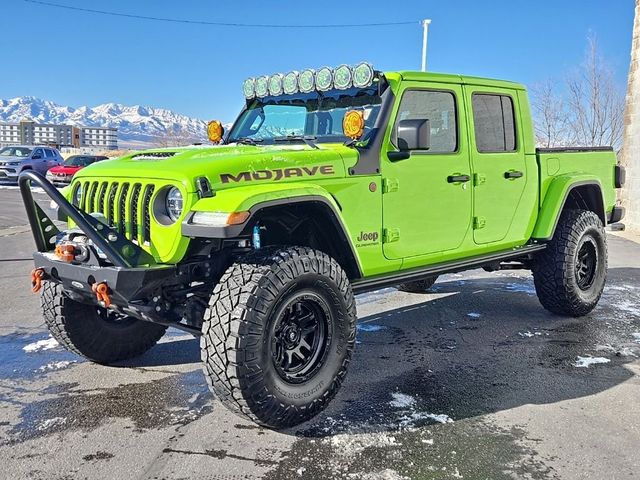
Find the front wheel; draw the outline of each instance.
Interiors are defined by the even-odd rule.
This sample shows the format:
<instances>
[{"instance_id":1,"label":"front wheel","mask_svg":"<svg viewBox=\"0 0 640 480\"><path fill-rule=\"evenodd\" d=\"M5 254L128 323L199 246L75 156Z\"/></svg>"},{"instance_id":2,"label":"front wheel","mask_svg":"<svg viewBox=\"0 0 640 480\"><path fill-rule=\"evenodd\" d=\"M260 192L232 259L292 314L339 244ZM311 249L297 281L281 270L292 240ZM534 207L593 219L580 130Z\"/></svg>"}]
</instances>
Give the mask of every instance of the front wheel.
<instances>
[{"instance_id":1,"label":"front wheel","mask_svg":"<svg viewBox=\"0 0 640 480\"><path fill-rule=\"evenodd\" d=\"M594 212L582 210L567 210L561 215L553 237L544 251L538 254L534 261L533 268L534 283L539 300L544 308L556 314L578 317L586 315L597 305L605 285L607 265L607 252L606 235L600 218Z\"/></svg>"},{"instance_id":2,"label":"front wheel","mask_svg":"<svg viewBox=\"0 0 640 480\"><path fill-rule=\"evenodd\" d=\"M201 346L205 374L211 389L222 403L233 411L258 423L273 428L286 428L308 420L324 409L337 392L344 378L354 345L356 316L354 297L347 276L336 261L324 253L304 247L271 248L251 252L229 267L213 291L205 316Z\"/></svg>"},{"instance_id":3,"label":"front wheel","mask_svg":"<svg viewBox=\"0 0 640 480\"><path fill-rule=\"evenodd\" d=\"M62 286L52 282L43 282L41 305L45 321L53 338L68 350L97 363L106 364L129 359L141 355L155 345L164 334L168 327L125 316L121 316L97 306L76 302L65 295Z\"/></svg>"}]
</instances>

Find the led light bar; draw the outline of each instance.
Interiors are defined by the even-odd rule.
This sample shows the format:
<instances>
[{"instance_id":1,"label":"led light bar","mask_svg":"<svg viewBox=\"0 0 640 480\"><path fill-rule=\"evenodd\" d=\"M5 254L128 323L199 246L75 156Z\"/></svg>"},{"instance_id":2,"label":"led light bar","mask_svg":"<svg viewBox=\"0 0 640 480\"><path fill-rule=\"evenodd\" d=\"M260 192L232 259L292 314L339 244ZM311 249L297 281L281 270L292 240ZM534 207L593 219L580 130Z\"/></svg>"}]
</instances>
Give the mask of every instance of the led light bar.
<instances>
[{"instance_id":1,"label":"led light bar","mask_svg":"<svg viewBox=\"0 0 640 480\"><path fill-rule=\"evenodd\" d=\"M295 71L284 74L277 74L255 78L248 78L243 84L243 93L247 99L262 98L269 96L290 95L298 93L309 93L315 91L325 92L333 89L344 90L354 87L365 88L374 84L376 73L371 64L364 62L353 66L341 65L334 69L324 67L316 71L312 69L306 69L299 73Z\"/></svg>"}]
</instances>

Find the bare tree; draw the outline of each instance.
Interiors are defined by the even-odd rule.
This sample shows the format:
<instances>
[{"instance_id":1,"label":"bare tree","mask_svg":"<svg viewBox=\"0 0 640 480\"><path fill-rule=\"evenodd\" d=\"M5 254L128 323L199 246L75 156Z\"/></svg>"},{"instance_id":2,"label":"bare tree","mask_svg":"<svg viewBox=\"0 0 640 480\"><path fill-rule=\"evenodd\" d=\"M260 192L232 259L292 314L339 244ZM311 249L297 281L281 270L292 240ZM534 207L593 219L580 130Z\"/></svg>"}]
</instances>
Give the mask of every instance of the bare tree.
<instances>
[{"instance_id":1,"label":"bare tree","mask_svg":"<svg viewBox=\"0 0 640 480\"><path fill-rule=\"evenodd\" d=\"M164 135L159 137L155 143L154 141L155 146L163 148L168 147L188 146L200 140L194 138L190 133L181 127L174 125L172 128L168 129Z\"/></svg>"},{"instance_id":2,"label":"bare tree","mask_svg":"<svg viewBox=\"0 0 640 480\"><path fill-rule=\"evenodd\" d=\"M599 53L597 41L594 37L589 37L585 60L576 73L567 79L567 103L571 142L576 145L589 146L613 146L617 151L621 147L624 122L624 94L621 87L616 83L612 70Z\"/></svg>"},{"instance_id":3,"label":"bare tree","mask_svg":"<svg viewBox=\"0 0 640 480\"><path fill-rule=\"evenodd\" d=\"M568 115L565 103L561 96L555 92L554 86L558 83L548 79L545 83L534 86L531 91L531 101L535 126L536 142L538 146L546 148L561 146L568 144L569 140Z\"/></svg>"}]
</instances>

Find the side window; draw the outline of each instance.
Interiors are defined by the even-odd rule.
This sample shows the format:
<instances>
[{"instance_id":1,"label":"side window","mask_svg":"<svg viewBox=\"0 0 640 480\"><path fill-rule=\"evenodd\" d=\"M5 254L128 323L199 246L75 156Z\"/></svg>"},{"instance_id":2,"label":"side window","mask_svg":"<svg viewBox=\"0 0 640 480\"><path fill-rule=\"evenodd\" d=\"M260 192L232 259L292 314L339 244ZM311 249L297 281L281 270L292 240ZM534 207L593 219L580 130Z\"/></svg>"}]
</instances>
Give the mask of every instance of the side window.
<instances>
[{"instance_id":1,"label":"side window","mask_svg":"<svg viewBox=\"0 0 640 480\"><path fill-rule=\"evenodd\" d=\"M513 102L512 98L506 95L474 94L472 100L475 136L478 152L511 152L516 150L515 117Z\"/></svg>"},{"instance_id":2,"label":"side window","mask_svg":"<svg viewBox=\"0 0 640 480\"><path fill-rule=\"evenodd\" d=\"M457 128L456 103L454 94L450 92L419 90L408 90L403 94L395 124L402 120L429 120L431 132L430 137L430 147L427 153L451 153L457 151Z\"/></svg>"},{"instance_id":3,"label":"side window","mask_svg":"<svg viewBox=\"0 0 640 480\"><path fill-rule=\"evenodd\" d=\"M34 150L33 157L42 158L40 159L44 158L43 150L40 148L38 148Z\"/></svg>"},{"instance_id":4,"label":"side window","mask_svg":"<svg viewBox=\"0 0 640 480\"><path fill-rule=\"evenodd\" d=\"M54 153L49 149L44 149L46 159L47 158L54 158Z\"/></svg>"}]
</instances>

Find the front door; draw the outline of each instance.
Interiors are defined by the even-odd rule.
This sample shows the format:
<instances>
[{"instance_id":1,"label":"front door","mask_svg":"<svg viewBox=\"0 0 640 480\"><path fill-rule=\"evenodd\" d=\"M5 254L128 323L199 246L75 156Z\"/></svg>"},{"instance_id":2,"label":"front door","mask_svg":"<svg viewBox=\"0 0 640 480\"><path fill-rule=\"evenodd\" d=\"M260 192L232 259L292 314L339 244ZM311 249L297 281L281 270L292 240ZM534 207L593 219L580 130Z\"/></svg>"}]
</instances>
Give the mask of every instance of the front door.
<instances>
[{"instance_id":1,"label":"front door","mask_svg":"<svg viewBox=\"0 0 640 480\"><path fill-rule=\"evenodd\" d=\"M410 158L394 162L383 156L382 163L383 187L383 252L388 259L398 259L451 250L460 246L469 228L471 217L472 190L466 125L459 121L462 116L462 87L455 85L439 84L411 82L399 93L400 101L396 111L389 148L395 151L397 143L395 136L398 121L408 119L430 120L430 149L410 152Z\"/></svg>"},{"instance_id":2,"label":"front door","mask_svg":"<svg viewBox=\"0 0 640 480\"><path fill-rule=\"evenodd\" d=\"M524 148L521 139L521 133L516 122L518 108L517 99L511 90L492 89L491 93L484 93L481 87L465 86L467 103L472 108L468 117L469 129L472 133L471 150L472 165L475 173L474 185L474 240L477 245L496 242L507 243L522 236L522 232L510 232L519 205L523 196L527 180Z\"/></svg>"}]
</instances>

